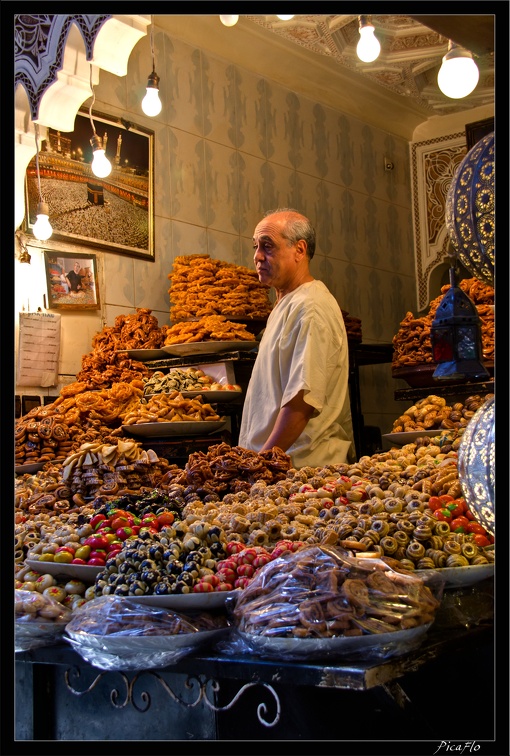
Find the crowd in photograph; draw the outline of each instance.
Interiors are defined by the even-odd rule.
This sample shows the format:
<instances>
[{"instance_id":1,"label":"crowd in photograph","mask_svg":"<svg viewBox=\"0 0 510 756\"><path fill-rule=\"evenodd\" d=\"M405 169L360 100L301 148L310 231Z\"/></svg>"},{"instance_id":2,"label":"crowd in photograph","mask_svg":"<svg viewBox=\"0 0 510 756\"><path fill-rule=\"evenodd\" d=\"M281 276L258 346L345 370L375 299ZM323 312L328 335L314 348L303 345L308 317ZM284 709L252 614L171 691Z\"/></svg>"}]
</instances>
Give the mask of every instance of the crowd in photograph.
<instances>
[{"instance_id":1,"label":"crowd in photograph","mask_svg":"<svg viewBox=\"0 0 510 756\"><path fill-rule=\"evenodd\" d=\"M49 205L51 223L54 230L63 234L70 234L144 250L148 249L148 211L120 198L103 187L102 203L95 204L88 199L87 183L67 182L51 179L41 179L42 193Z\"/></svg>"}]
</instances>

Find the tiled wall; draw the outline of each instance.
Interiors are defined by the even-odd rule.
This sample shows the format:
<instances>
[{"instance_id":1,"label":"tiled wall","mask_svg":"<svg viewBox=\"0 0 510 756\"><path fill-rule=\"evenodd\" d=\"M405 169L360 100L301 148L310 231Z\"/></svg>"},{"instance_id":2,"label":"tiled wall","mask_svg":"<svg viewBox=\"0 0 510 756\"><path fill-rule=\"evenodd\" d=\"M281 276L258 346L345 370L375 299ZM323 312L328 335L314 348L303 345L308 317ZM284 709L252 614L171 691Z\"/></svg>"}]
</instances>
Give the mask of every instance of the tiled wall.
<instances>
[{"instance_id":1,"label":"tiled wall","mask_svg":"<svg viewBox=\"0 0 510 756\"><path fill-rule=\"evenodd\" d=\"M97 330L113 323L115 316L138 307L150 307L161 324L169 322L169 276L175 256L207 252L214 258L252 266L252 230L265 212L278 206L293 206L310 217L317 230L317 249L311 272L326 283L343 309L362 320L363 342L390 343L407 311L416 308L409 153L409 143L239 67L217 58L156 30L155 44L163 110L156 119L147 118L140 108L151 60L148 38L141 40L131 53L127 77L117 77L102 71L94 106L98 111L121 116L155 130L155 262L99 252L102 313L97 315ZM403 410L393 399L394 390L404 385L391 379L391 365L361 368L361 386L365 424L378 425L384 434ZM71 374L81 368L81 355L91 349L90 337L87 343L63 327L63 351L69 355L69 339L73 339L73 355L61 372ZM385 157L395 165L392 171L384 170Z\"/></svg>"}]
</instances>

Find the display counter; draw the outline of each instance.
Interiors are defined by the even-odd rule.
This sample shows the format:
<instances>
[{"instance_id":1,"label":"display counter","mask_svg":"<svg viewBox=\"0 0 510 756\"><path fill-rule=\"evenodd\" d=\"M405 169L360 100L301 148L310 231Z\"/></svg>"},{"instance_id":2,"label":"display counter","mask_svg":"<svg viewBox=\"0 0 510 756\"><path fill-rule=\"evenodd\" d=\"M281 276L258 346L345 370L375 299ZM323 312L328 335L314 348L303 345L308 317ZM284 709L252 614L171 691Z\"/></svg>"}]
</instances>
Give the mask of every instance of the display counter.
<instances>
[{"instance_id":1,"label":"display counter","mask_svg":"<svg viewBox=\"0 0 510 756\"><path fill-rule=\"evenodd\" d=\"M309 663L265 660L259 657L208 652L189 655L170 667L134 672L103 671L87 663L66 642L16 654L16 740L251 740L414 740L493 739L494 683L493 655L494 628L489 620L470 627L446 627L435 622L418 650L383 661L348 662L338 658ZM466 696L467 691L477 692L476 707Z\"/></svg>"},{"instance_id":2,"label":"display counter","mask_svg":"<svg viewBox=\"0 0 510 756\"><path fill-rule=\"evenodd\" d=\"M425 387L412 387L395 390L394 397L396 401L402 401L413 402L426 397L431 394L446 398L449 403L468 396L477 394L482 395L495 392L495 383L494 378L486 381L472 381L463 383L444 381L437 381L433 385Z\"/></svg>"},{"instance_id":3,"label":"display counter","mask_svg":"<svg viewBox=\"0 0 510 756\"><path fill-rule=\"evenodd\" d=\"M222 404L222 414L229 417L231 426L231 442L233 446L238 444L240 426L244 399L257 353L255 349L251 351L237 351L218 354L172 357L146 362L147 366L152 370L165 370L178 367L182 368L190 367L199 363L203 365L220 362L229 362L232 366L235 377L235 381L242 387L242 396L234 402ZM360 367L391 362L393 353L393 344L364 344L351 341L349 345L349 387L354 440L357 458L369 452L364 441L364 427L360 383Z\"/></svg>"},{"instance_id":4,"label":"display counter","mask_svg":"<svg viewBox=\"0 0 510 756\"><path fill-rule=\"evenodd\" d=\"M360 367L380 364L391 363L393 355L393 347L392 343L384 344L368 344L349 342L349 386L353 432L356 456L357 459L366 454L371 454L365 441L365 428L361 397L360 374Z\"/></svg>"}]
</instances>

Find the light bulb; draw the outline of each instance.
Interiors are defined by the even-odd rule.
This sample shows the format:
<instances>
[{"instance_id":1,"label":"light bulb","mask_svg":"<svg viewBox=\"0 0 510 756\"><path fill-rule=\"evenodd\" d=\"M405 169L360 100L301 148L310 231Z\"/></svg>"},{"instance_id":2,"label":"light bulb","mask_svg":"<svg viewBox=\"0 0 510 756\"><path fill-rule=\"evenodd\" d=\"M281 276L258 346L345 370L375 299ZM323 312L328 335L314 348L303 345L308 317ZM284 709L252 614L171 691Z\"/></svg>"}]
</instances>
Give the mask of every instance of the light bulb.
<instances>
[{"instance_id":1,"label":"light bulb","mask_svg":"<svg viewBox=\"0 0 510 756\"><path fill-rule=\"evenodd\" d=\"M105 151L102 147L102 143L100 137L95 134L90 140L93 150L93 158L91 166L92 171L98 178L105 178L111 173L112 165L105 155Z\"/></svg>"},{"instance_id":2,"label":"light bulb","mask_svg":"<svg viewBox=\"0 0 510 756\"><path fill-rule=\"evenodd\" d=\"M220 20L222 24L228 27L234 26L238 21L240 16L236 15L220 15Z\"/></svg>"},{"instance_id":3,"label":"light bulb","mask_svg":"<svg viewBox=\"0 0 510 756\"><path fill-rule=\"evenodd\" d=\"M105 150L99 149L94 151L93 160L91 165L92 171L96 176L100 178L104 178L108 176L111 172L112 168L110 161L105 157Z\"/></svg>"},{"instance_id":4,"label":"light bulb","mask_svg":"<svg viewBox=\"0 0 510 756\"><path fill-rule=\"evenodd\" d=\"M468 96L475 88L479 79L479 70L470 52L451 43L448 51L442 60L442 65L439 71L437 79L439 89L448 97L454 99L459 99Z\"/></svg>"},{"instance_id":5,"label":"light bulb","mask_svg":"<svg viewBox=\"0 0 510 756\"><path fill-rule=\"evenodd\" d=\"M159 95L159 90L158 86L159 82L159 78L154 70L148 78L146 94L142 101L141 106L144 113L148 116L152 117L157 115L161 112L162 104Z\"/></svg>"},{"instance_id":6,"label":"light bulb","mask_svg":"<svg viewBox=\"0 0 510 756\"><path fill-rule=\"evenodd\" d=\"M357 45L356 51L359 59L364 62L373 62L379 55L381 48L380 44L374 33L375 29L372 25L364 20L360 16L360 27L359 29L360 39Z\"/></svg>"},{"instance_id":7,"label":"light bulb","mask_svg":"<svg viewBox=\"0 0 510 756\"><path fill-rule=\"evenodd\" d=\"M290 20L295 17L293 16L295 15L277 15L277 18L284 21L286 20Z\"/></svg>"},{"instance_id":8,"label":"light bulb","mask_svg":"<svg viewBox=\"0 0 510 756\"><path fill-rule=\"evenodd\" d=\"M51 237L53 230L49 220L49 209L47 204L43 202L39 202L37 209L37 219L33 227L33 233L36 239L41 241L45 241Z\"/></svg>"}]
</instances>

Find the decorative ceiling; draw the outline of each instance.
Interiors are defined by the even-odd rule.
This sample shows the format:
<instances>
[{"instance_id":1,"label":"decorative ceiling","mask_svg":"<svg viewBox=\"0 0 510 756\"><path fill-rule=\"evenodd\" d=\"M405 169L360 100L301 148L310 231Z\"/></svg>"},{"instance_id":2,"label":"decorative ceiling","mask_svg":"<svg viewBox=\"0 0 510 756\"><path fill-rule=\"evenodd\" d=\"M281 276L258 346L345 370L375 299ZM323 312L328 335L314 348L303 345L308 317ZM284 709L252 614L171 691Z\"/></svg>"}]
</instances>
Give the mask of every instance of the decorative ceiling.
<instances>
[{"instance_id":1,"label":"decorative ceiling","mask_svg":"<svg viewBox=\"0 0 510 756\"><path fill-rule=\"evenodd\" d=\"M382 46L378 59L371 63L363 63L357 58L356 49L359 38L358 15L294 15L291 20L281 20L275 15L246 15L245 19L317 55L328 57L340 65L374 84L412 101L432 115L446 115L475 107L494 103L494 16L438 16L372 15L371 21L375 28L375 34ZM449 38L454 33L453 41L471 51L480 71L479 83L471 95L459 100L451 99L442 94L437 85L437 76L443 57L447 51Z\"/></svg>"}]
</instances>

